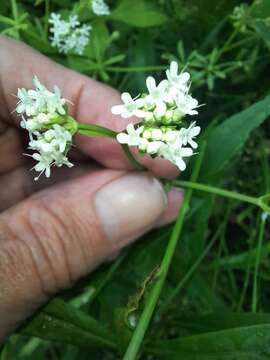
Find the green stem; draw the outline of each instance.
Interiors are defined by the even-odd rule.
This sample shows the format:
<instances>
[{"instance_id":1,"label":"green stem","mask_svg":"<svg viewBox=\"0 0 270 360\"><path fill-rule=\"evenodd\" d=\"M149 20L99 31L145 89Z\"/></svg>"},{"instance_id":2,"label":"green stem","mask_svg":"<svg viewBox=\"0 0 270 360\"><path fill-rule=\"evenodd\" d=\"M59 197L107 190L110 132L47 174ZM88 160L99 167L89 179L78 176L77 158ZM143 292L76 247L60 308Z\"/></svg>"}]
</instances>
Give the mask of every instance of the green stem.
<instances>
[{"instance_id":1,"label":"green stem","mask_svg":"<svg viewBox=\"0 0 270 360\"><path fill-rule=\"evenodd\" d=\"M132 67L115 67L111 66L105 67L105 71L106 70L110 72L128 72L126 73L133 72L146 72L159 71L167 69L167 66L161 66L163 65L158 66L158 65L156 66L150 66Z\"/></svg>"},{"instance_id":2,"label":"green stem","mask_svg":"<svg viewBox=\"0 0 270 360\"><path fill-rule=\"evenodd\" d=\"M212 186L188 181L176 180L177 181L172 181L172 185L180 187L184 187L188 188L205 192L211 193L232 199L233 199L245 202L261 207L260 203L258 198L235 192L226 190Z\"/></svg>"},{"instance_id":3,"label":"green stem","mask_svg":"<svg viewBox=\"0 0 270 360\"><path fill-rule=\"evenodd\" d=\"M134 332L125 354L122 360L132 360L136 359L139 352L146 332L152 317L164 284L169 270L170 266L183 226L186 215L188 211L190 202L192 195L192 189L189 189L186 194L184 201L175 224L166 250L161 264L157 279L149 293L145 307L141 315L137 326ZM198 177L206 145L207 144L203 143L200 154L195 165L192 176L192 181L196 181L197 177Z\"/></svg>"},{"instance_id":4,"label":"green stem","mask_svg":"<svg viewBox=\"0 0 270 360\"><path fill-rule=\"evenodd\" d=\"M240 40L231 44L231 45L226 47L226 51L225 48L222 53L223 55L226 52L236 48L237 47L241 46L247 42L248 42L252 40L256 39L256 36L250 36L250 37Z\"/></svg>"},{"instance_id":5,"label":"green stem","mask_svg":"<svg viewBox=\"0 0 270 360\"><path fill-rule=\"evenodd\" d=\"M45 16L44 23L45 21L44 26L44 40L47 41L48 33L49 19L50 7L49 0L45 0Z\"/></svg>"},{"instance_id":6,"label":"green stem","mask_svg":"<svg viewBox=\"0 0 270 360\"><path fill-rule=\"evenodd\" d=\"M239 30L235 29L234 30L226 41L223 46L219 51L218 54L218 58L220 58L220 57L223 53L227 51L227 49L232 42L236 35L237 35L238 31Z\"/></svg>"},{"instance_id":7,"label":"green stem","mask_svg":"<svg viewBox=\"0 0 270 360\"><path fill-rule=\"evenodd\" d=\"M223 230L224 228L224 223L221 223L221 224L214 235L212 239L189 269L184 276L171 292L166 298L166 299L159 308L158 313L159 316L163 314L166 310L171 302L176 297L183 287L192 276L198 268L211 249L214 244Z\"/></svg>"},{"instance_id":8,"label":"green stem","mask_svg":"<svg viewBox=\"0 0 270 360\"><path fill-rule=\"evenodd\" d=\"M18 9L16 0L11 0L11 4L12 12L16 26L18 25ZM17 30L14 31L15 37L16 39L20 39L19 31Z\"/></svg>"},{"instance_id":9,"label":"green stem","mask_svg":"<svg viewBox=\"0 0 270 360\"><path fill-rule=\"evenodd\" d=\"M138 170L146 170L146 168L135 159L130 150L128 145L124 144L121 144L123 150L127 158L133 167Z\"/></svg>"},{"instance_id":10,"label":"green stem","mask_svg":"<svg viewBox=\"0 0 270 360\"><path fill-rule=\"evenodd\" d=\"M239 312L243 310L243 306L246 295L248 288L250 279L251 269L251 261L252 257L251 257L253 241L253 237L252 236L250 240L249 253L248 260L246 269L245 270L245 276L243 284L242 291L240 297L239 303L238 303L236 311Z\"/></svg>"},{"instance_id":11,"label":"green stem","mask_svg":"<svg viewBox=\"0 0 270 360\"><path fill-rule=\"evenodd\" d=\"M78 123L78 132L83 135L85 136L92 137L105 137L116 138L117 133L110 129L94 124L92 124Z\"/></svg>"},{"instance_id":12,"label":"green stem","mask_svg":"<svg viewBox=\"0 0 270 360\"><path fill-rule=\"evenodd\" d=\"M265 227L265 220L261 219L260 223L259 236L257 249L255 266L254 273L253 284L252 303L252 312L256 313L257 311L257 302L258 282L258 278L259 268L261 260L261 253L264 235Z\"/></svg>"},{"instance_id":13,"label":"green stem","mask_svg":"<svg viewBox=\"0 0 270 360\"><path fill-rule=\"evenodd\" d=\"M118 133L110 129L97 125L93 124L77 123L78 125L78 133L85 136L92 137L107 137L111 138L116 139L117 134ZM133 167L138 170L145 170L145 167L138 162L133 155L130 150L127 144L120 144L127 158Z\"/></svg>"}]
</instances>

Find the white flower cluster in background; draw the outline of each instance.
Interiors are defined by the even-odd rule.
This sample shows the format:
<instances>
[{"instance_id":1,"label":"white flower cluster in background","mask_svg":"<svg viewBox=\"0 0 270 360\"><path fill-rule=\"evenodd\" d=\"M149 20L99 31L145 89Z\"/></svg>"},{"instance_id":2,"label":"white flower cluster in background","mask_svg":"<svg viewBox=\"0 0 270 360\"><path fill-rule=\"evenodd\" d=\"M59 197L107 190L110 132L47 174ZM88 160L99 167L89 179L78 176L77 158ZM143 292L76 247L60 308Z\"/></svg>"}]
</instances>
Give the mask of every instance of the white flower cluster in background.
<instances>
[{"instance_id":1,"label":"white flower cluster in background","mask_svg":"<svg viewBox=\"0 0 270 360\"><path fill-rule=\"evenodd\" d=\"M67 159L67 153L70 148L73 134L69 123L70 120L66 113L65 106L66 100L62 97L58 87L54 86L53 92L49 91L46 87L42 85L36 77L33 79L34 89L27 90L23 88L19 89L17 94L18 100L16 111L22 117L21 126L28 131L30 140L28 148L35 152L30 156L38 162L33 168L38 172L40 172L39 176L34 179L37 180L42 173L45 173L46 177L50 176L52 166L60 167L63 165L70 167L74 165Z\"/></svg>"},{"instance_id":2,"label":"white flower cluster in background","mask_svg":"<svg viewBox=\"0 0 270 360\"><path fill-rule=\"evenodd\" d=\"M89 41L90 37L91 26L85 24L81 25L78 19L77 15L70 15L68 21L63 20L60 14L50 13L49 23L51 24L50 32L53 34L50 38L52 46L58 48L60 52L66 54L72 51L78 55L82 55Z\"/></svg>"},{"instance_id":3,"label":"white flower cluster in background","mask_svg":"<svg viewBox=\"0 0 270 360\"><path fill-rule=\"evenodd\" d=\"M110 10L108 6L105 2L104 0L92 0L92 9L94 14L98 16L109 15L110 15Z\"/></svg>"},{"instance_id":4,"label":"white flower cluster in background","mask_svg":"<svg viewBox=\"0 0 270 360\"><path fill-rule=\"evenodd\" d=\"M134 99L127 93L123 93L121 97L124 104L113 106L111 110L113 114L120 115L124 118L135 116L143 119L138 125L128 124L126 131L117 135L117 139L119 143L138 147L139 151L144 154L147 153L153 157L159 156L172 162L182 171L186 169L186 162L182 159L192 156L194 151L198 146L195 140L196 136L200 133L200 127L196 125L196 122L192 122L187 128L182 126L183 118L187 115L197 115L198 101L189 94L190 82L190 74L186 72L178 73L178 65L174 60L170 65L170 69L166 71L167 80L163 80L157 85L153 77L146 78L146 85L148 93Z\"/></svg>"}]
</instances>

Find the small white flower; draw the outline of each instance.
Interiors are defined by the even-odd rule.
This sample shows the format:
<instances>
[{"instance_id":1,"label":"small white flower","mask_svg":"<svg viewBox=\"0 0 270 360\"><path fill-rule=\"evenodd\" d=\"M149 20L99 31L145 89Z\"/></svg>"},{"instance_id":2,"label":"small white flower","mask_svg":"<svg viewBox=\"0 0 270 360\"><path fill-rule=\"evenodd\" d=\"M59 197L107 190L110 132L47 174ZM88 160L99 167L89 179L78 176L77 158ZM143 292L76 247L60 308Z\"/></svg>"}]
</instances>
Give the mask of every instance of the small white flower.
<instances>
[{"instance_id":1,"label":"small white flower","mask_svg":"<svg viewBox=\"0 0 270 360\"><path fill-rule=\"evenodd\" d=\"M183 158L192 156L193 152L194 151L190 148L186 147L182 147L174 148L169 145L165 144L161 147L160 151L160 155L166 159L173 163L183 172L186 168L186 164Z\"/></svg>"},{"instance_id":2,"label":"small white flower","mask_svg":"<svg viewBox=\"0 0 270 360\"><path fill-rule=\"evenodd\" d=\"M72 136L69 131L68 131L63 127L57 124L54 124L51 129L47 130L44 134L44 137L46 141L50 141L51 143L54 147L58 147L60 152L64 153L65 150L68 143L71 143L72 137Z\"/></svg>"},{"instance_id":3,"label":"small white flower","mask_svg":"<svg viewBox=\"0 0 270 360\"><path fill-rule=\"evenodd\" d=\"M131 146L139 146L142 141L141 135L144 129L144 127L142 126L135 129L133 124L128 124L126 129L127 133L119 133L116 138L117 138L117 141L122 144L127 144Z\"/></svg>"},{"instance_id":4,"label":"small white flower","mask_svg":"<svg viewBox=\"0 0 270 360\"><path fill-rule=\"evenodd\" d=\"M117 105L113 106L111 110L112 114L116 115L120 115L124 118L128 118L134 116L140 117L144 117L144 111L140 110L144 105L144 100L140 98L136 99L132 99L131 95L126 92L121 95L121 98L124 104L122 105Z\"/></svg>"},{"instance_id":5,"label":"small white flower","mask_svg":"<svg viewBox=\"0 0 270 360\"><path fill-rule=\"evenodd\" d=\"M77 30L78 34L85 37L85 38L88 37L89 37L90 33L91 29L92 31L92 27L93 26L84 24L79 28Z\"/></svg>"},{"instance_id":6,"label":"small white flower","mask_svg":"<svg viewBox=\"0 0 270 360\"><path fill-rule=\"evenodd\" d=\"M69 21L62 20L60 14L51 13L49 21L52 25L50 29L52 35L50 39L51 41L51 45L58 48L60 52L67 54L68 52L72 51L79 55L82 55L89 41L91 26L84 24L81 26L79 21L77 15L69 16Z\"/></svg>"},{"instance_id":7,"label":"small white flower","mask_svg":"<svg viewBox=\"0 0 270 360\"><path fill-rule=\"evenodd\" d=\"M103 1L105 0L92 0L92 9L95 15L100 16L105 15L109 15L110 13L110 11L108 5Z\"/></svg>"},{"instance_id":8,"label":"small white flower","mask_svg":"<svg viewBox=\"0 0 270 360\"><path fill-rule=\"evenodd\" d=\"M195 137L200 134L201 128L198 126L196 126L196 122L192 122L188 128L182 128L180 131L179 135L183 145L186 146L188 143L192 148L196 149L198 146L198 144L192 139Z\"/></svg>"},{"instance_id":9,"label":"small white flower","mask_svg":"<svg viewBox=\"0 0 270 360\"><path fill-rule=\"evenodd\" d=\"M69 117L65 117L66 111L64 107L66 100L61 97L61 93L58 87L54 86L53 91L49 91L45 86L41 84L36 76L33 80L35 88L30 90L18 89L18 95L19 101L16 110L22 116L21 126L29 131L29 143L28 148L34 151L34 154L30 155L37 163L33 168L40 173L36 180L44 173L46 177L50 176L52 166L60 166L65 165L71 168L72 164L68 159L66 155L71 145L72 139L72 133L58 123L65 124L70 122Z\"/></svg>"},{"instance_id":10,"label":"small white flower","mask_svg":"<svg viewBox=\"0 0 270 360\"><path fill-rule=\"evenodd\" d=\"M193 150L198 147L195 138L200 132L200 127L196 126L196 122L192 122L188 128L181 128L181 124L182 118L186 115L197 115L198 101L188 93L190 85L190 74L186 72L178 73L178 64L175 62L171 62L170 69L166 71L167 79L162 81L157 85L156 81L152 76L146 78L146 86L148 90L148 94L144 94L143 99L132 99L128 93L122 94L123 105L117 105L112 108L112 113L127 118L134 115L143 117L140 127L135 130L134 126L130 123L127 128L127 133L121 133L117 135L117 140L121 143L137 146L141 152L153 156L157 155L173 163L183 172L187 166L184 159L193 155Z\"/></svg>"},{"instance_id":11,"label":"small white flower","mask_svg":"<svg viewBox=\"0 0 270 360\"><path fill-rule=\"evenodd\" d=\"M34 179L37 180L45 171L45 175L47 178L50 177L51 171L51 167L53 159L52 159L50 155L42 154L38 153L34 153L32 156L34 160L38 161L38 162L34 167L35 171L40 172L39 176Z\"/></svg>"},{"instance_id":12,"label":"small white flower","mask_svg":"<svg viewBox=\"0 0 270 360\"><path fill-rule=\"evenodd\" d=\"M52 13L50 14L49 23L55 24L56 23L62 22L61 21L61 16L60 14Z\"/></svg>"},{"instance_id":13,"label":"small white flower","mask_svg":"<svg viewBox=\"0 0 270 360\"><path fill-rule=\"evenodd\" d=\"M162 147L163 143L160 141L150 141L152 142L148 142L148 143L145 150L149 155L153 155L158 153L159 149Z\"/></svg>"},{"instance_id":14,"label":"small white flower","mask_svg":"<svg viewBox=\"0 0 270 360\"><path fill-rule=\"evenodd\" d=\"M152 130L151 136L153 140L161 140L162 138L162 131L159 129L156 128Z\"/></svg>"},{"instance_id":15,"label":"small white flower","mask_svg":"<svg viewBox=\"0 0 270 360\"><path fill-rule=\"evenodd\" d=\"M68 156L66 156L62 153L59 152L55 155L54 160L54 165L58 167L62 167L64 165L70 168L74 166L74 164L69 161L67 157Z\"/></svg>"},{"instance_id":16,"label":"small white flower","mask_svg":"<svg viewBox=\"0 0 270 360\"><path fill-rule=\"evenodd\" d=\"M42 133L36 132L35 134L35 138L30 138L29 149L36 151L31 157L39 162L33 167L36 171L40 172L39 176L34 180L37 180L41 174L45 172L45 176L49 178L51 171L51 167L55 165L55 166L59 167L65 165L69 167L74 166L68 159L66 155L67 150L70 145L72 139L72 135L63 127L58 124L54 124L52 128Z\"/></svg>"},{"instance_id":17,"label":"small white flower","mask_svg":"<svg viewBox=\"0 0 270 360\"><path fill-rule=\"evenodd\" d=\"M17 96L19 100L16 108L16 112L20 114L24 113L28 116L30 116L35 115L35 114L37 111L36 105L34 100L30 96L27 90L23 88L19 89L18 88Z\"/></svg>"},{"instance_id":18,"label":"small white flower","mask_svg":"<svg viewBox=\"0 0 270 360\"><path fill-rule=\"evenodd\" d=\"M35 89L26 90L23 88L18 90L17 96L19 100L16 108L16 112L22 115L23 119L20 125L30 131L39 130L44 124L49 123L51 115L55 115L57 113L64 115L66 111L64 107L66 100L61 97L61 93L58 87L54 85L54 92L49 91L46 87L41 84L36 76L33 80L34 86L35 84ZM28 117L33 117L27 120L23 117L23 112Z\"/></svg>"},{"instance_id":19,"label":"small white flower","mask_svg":"<svg viewBox=\"0 0 270 360\"><path fill-rule=\"evenodd\" d=\"M71 28L75 28L80 25L80 22L78 20L78 16L76 15L70 15L69 18L69 23L71 27Z\"/></svg>"},{"instance_id":20,"label":"small white flower","mask_svg":"<svg viewBox=\"0 0 270 360\"><path fill-rule=\"evenodd\" d=\"M178 74L178 65L176 61L172 61L170 65L170 69L166 71L167 78L169 82L170 88L174 95L179 91L186 93L187 92L189 88L189 84L188 83L190 79L190 74L187 72L185 72Z\"/></svg>"},{"instance_id":21,"label":"small white flower","mask_svg":"<svg viewBox=\"0 0 270 360\"><path fill-rule=\"evenodd\" d=\"M155 110L157 117L161 117L166 113L167 107L165 103L169 101L168 96L168 81L166 80L161 81L157 86L154 77L147 77L146 81L146 85L149 92L149 95L146 96L146 103L151 106L152 105L156 106Z\"/></svg>"},{"instance_id":22,"label":"small white flower","mask_svg":"<svg viewBox=\"0 0 270 360\"><path fill-rule=\"evenodd\" d=\"M170 143L175 143L176 140L179 133L179 131L174 130L170 130L170 128L163 136L165 142Z\"/></svg>"},{"instance_id":23,"label":"small white flower","mask_svg":"<svg viewBox=\"0 0 270 360\"><path fill-rule=\"evenodd\" d=\"M46 99L47 111L52 114L53 113L57 112L62 115L64 115L66 112L64 106L66 102L66 100L65 99L61 97L61 93L59 88L56 86L54 86L54 92L49 94L48 95Z\"/></svg>"},{"instance_id":24,"label":"small white flower","mask_svg":"<svg viewBox=\"0 0 270 360\"><path fill-rule=\"evenodd\" d=\"M186 164L183 159L185 157L189 157L193 155L193 152L191 148L185 147L187 148L183 147L176 152L174 156L175 156L175 163L180 170L183 171L186 169Z\"/></svg>"},{"instance_id":25,"label":"small white flower","mask_svg":"<svg viewBox=\"0 0 270 360\"><path fill-rule=\"evenodd\" d=\"M263 212L261 215L261 221L265 223L269 216L270 215L266 212Z\"/></svg>"},{"instance_id":26,"label":"small white flower","mask_svg":"<svg viewBox=\"0 0 270 360\"><path fill-rule=\"evenodd\" d=\"M179 92L176 98L176 104L180 115L183 116L188 114L189 115L196 115L199 113L197 112L199 111L195 110L198 106L198 101L190 95L185 93Z\"/></svg>"}]
</instances>

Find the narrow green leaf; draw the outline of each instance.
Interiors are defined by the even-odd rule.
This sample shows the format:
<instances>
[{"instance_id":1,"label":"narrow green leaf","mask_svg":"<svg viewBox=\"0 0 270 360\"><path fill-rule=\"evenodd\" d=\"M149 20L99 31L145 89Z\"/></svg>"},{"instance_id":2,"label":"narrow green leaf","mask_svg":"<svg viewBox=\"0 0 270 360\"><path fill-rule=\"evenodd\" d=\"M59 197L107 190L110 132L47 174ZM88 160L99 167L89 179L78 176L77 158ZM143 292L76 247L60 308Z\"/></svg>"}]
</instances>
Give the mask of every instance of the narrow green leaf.
<instances>
[{"instance_id":1,"label":"narrow green leaf","mask_svg":"<svg viewBox=\"0 0 270 360\"><path fill-rule=\"evenodd\" d=\"M158 355L160 359L167 359L172 360L176 359L195 360L268 360L270 357L270 325L254 325L256 326L242 327L215 332L207 333L199 335L195 335L174 340L162 341L155 344L149 350L153 353Z\"/></svg>"},{"instance_id":2,"label":"narrow green leaf","mask_svg":"<svg viewBox=\"0 0 270 360\"><path fill-rule=\"evenodd\" d=\"M222 330L234 328L245 327L250 326L267 324L270 325L270 314L266 313L242 313L218 312L214 312L205 315L183 316L175 319L175 324L180 327L189 330L193 333L197 334L202 333Z\"/></svg>"},{"instance_id":3,"label":"narrow green leaf","mask_svg":"<svg viewBox=\"0 0 270 360\"><path fill-rule=\"evenodd\" d=\"M99 347L116 348L114 338L109 331L96 321L95 319L61 300L55 299L44 308L28 323L20 330L20 334L25 335L38 337L45 340L49 340L57 342L62 342L79 346L90 347Z\"/></svg>"}]
</instances>

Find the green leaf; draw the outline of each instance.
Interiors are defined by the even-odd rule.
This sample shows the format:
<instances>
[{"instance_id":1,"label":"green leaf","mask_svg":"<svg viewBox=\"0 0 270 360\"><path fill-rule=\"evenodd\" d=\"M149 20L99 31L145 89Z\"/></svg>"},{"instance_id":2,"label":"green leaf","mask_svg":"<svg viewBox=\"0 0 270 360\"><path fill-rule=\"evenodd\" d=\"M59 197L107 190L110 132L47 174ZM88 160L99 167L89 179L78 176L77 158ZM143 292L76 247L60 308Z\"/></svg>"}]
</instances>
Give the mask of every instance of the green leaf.
<instances>
[{"instance_id":1,"label":"green leaf","mask_svg":"<svg viewBox=\"0 0 270 360\"><path fill-rule=\"evenodd\" d=\"M105 52L111 41L110 39L110 35L104 21L99 19L98 19L90 23L92 27L91 34L91 39L85 50L84 54L85 56L95 60L99 63L103 63L105 56Z\"/></svg>"},{"instance_id":2,"label":"green leaf","mask_svg":"<svg viewBox=\"0 0 270 360\"><path fill-rule=\"evenodd\" d=\"M263 100L259 101L241 112L230 117L211 131L207 140L207 147L202 170L203 178L206 178L223 170L230 164L234 156L242 149L252 130L259 126L270 114L270 96L266 96Z\"/></svg>"},{"instance_id":3,"label":"green leaf","mask_svg":"<svg viewBox=\"0 0 270 360\"><path fill-rule=\"evenodd\" d=\"M135 0L122 0L119 6L114 10L110 16L110 18L114 20L121 21L129 25L139 27L148 27L160 25L164 24L167 20L166 16L157 10L150 4L143 0L133 1Z\"/></svg>"},{"instance_id":4,"label":"green leaf","mask_svg":"<svg viewBox=\"0 0 270 360\"><path fill-rule=\"evenodd\" d=\"M220 331L185 337L175 340L161 341L149 349L153 353L158 355L160 359L168 359L172 360L176 359L195 360L268 360L270 356L270 325L256 325L254 326L242 327Z\"/></svg>"},{"instance_id":5,"label":"green leaf","mask_svg":"<svg viewBox=\"0 0 270 360\"><path fill-rule=\"evenodd\" d=\"M21 329L20 333L24 335L33 336L48 340L73 344L78 346L95 347L101 347L115 348L114 338L109 331L96 321L95 319L70 305L59 299L56 299L52 301L44 308L27 324Z\"/></svg>"},{"instance_id":6,"label":"green leaf","mask_svg":"<svg viewBox=\"0 0 270 360\"><path fill-rule=\"evenodd\" d=\"M175 322L179 327L189 330L193 333L202 333L222 330L243 327L252 326L257 325L270 324L270 314L266 313L241 313L219 312L214 312L204 315L182 316L177 320L177 318Z\"/></svg>"},{"instance_id":7,"label":"green leaf","mask_svg":"<svg viewBox=\"0 0 270 360\"><path fill-rule=\"evenodd\" d=\"M207 271L215 268L218 267L223 270L226 269L226 270L231 269L240 269L244 270L247 268L247 264L250 263L250 266L253 267L255 266L257 253L257 246L256 248L246 251L242 252L242 253L225 257L221 257L214 260L208 265L206 267ZM268 243L262 246L262 261L266 260L270 253L270 243Z\"/></svg>"},{"instance_id":8,"label":"green leaf","mask_svg":"<svg viewBox=\"0 0 270 360\"><path fill-rule=\"evenodd\" d=\"M257 1L254 1L252 5L250 7L249 18L249 22L250 26L254 28L254 29L261 38L265 41L268 46L270 45L270 26L269 22L270 16L270 4L269 0L261 0Z\"/></svg>"}]
</instances>

